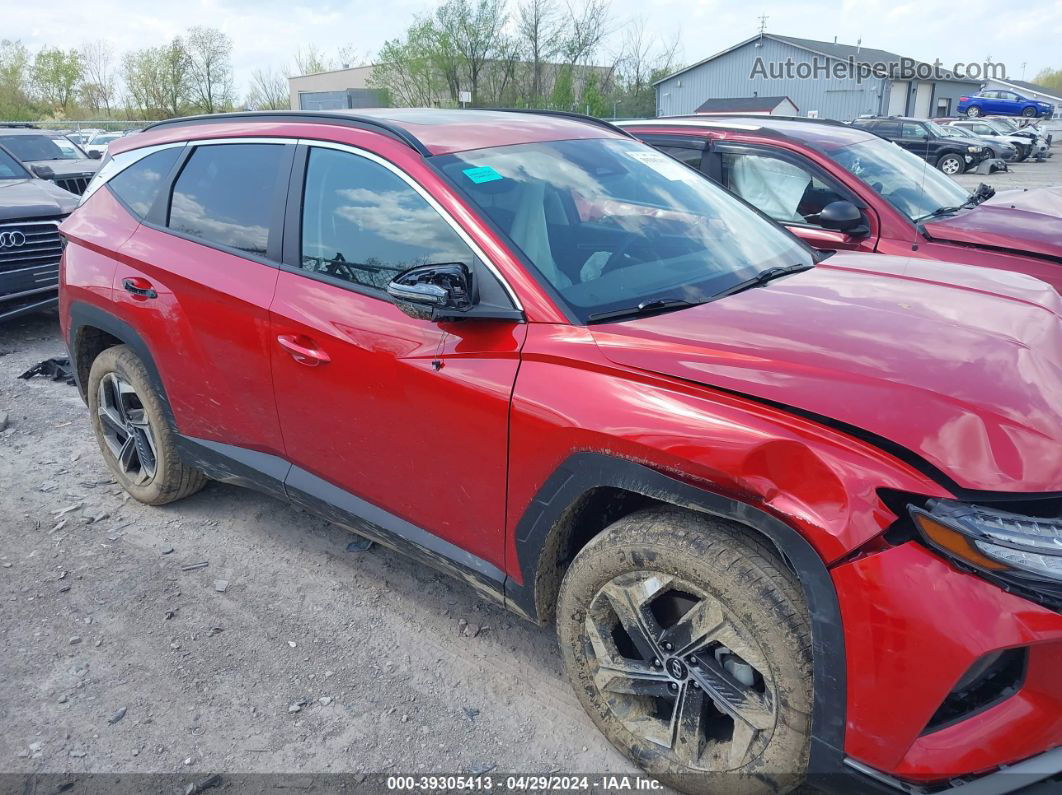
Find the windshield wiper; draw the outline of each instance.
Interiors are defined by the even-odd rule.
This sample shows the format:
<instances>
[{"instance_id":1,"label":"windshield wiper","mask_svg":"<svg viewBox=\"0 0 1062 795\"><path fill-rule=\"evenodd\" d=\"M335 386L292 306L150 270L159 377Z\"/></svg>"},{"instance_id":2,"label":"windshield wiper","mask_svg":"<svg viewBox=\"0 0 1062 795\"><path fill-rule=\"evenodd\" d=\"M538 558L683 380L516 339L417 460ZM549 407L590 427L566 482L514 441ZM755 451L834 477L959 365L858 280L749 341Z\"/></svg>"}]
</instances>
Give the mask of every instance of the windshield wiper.
<instances>
[{"instance_id":1,"label":"windshield wiper","mask_svg":"<svg viewBox=\"0 0 1062 795\"><path fill-rule=\"evenodd\" d=\"M941 207L929 213L914 219L914 223L919 223L923 221L943 215L953 213L965 209L975 207L995 195L995 189L984 183L980 183L977 189L960 205L948 207Z\"/></svg>"},{"instance_id":2,"label":"windshield wiper","mask_svg":"<svg viewBox=\"0 0 1062 795\"><path fill-rule=\"evenodd\" d=\"M590 314L587 321L593 322L630 317L635 317L686 308L697 305L697 303L688 301L684 299L664 298L643 302L633 307Z\"/></svg>"},{"instance_id":3,"label":"windshield wiper","mask_svg":"<svg viewBox=\"0 0 1062 795\"><path fill-rule=\"evenodd\" d=\"M713 300L742 292L749 289L763 286L776 279L792 274L811 269L814 265L801 264L781 267L777 266L765 269L753 277L738 283L714 295Z\"/></svg>"}]
</instances>

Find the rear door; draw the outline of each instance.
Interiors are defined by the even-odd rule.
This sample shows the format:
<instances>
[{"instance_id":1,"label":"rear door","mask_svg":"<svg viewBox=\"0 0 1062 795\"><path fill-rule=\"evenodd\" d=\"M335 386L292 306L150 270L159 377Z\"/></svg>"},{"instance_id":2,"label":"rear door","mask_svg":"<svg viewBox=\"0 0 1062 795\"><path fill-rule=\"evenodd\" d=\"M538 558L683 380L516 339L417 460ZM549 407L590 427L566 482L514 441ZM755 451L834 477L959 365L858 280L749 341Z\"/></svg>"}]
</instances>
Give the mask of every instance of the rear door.
<instances>
[{"instance_id":1,"label":"rear door","mask_svg":"<svg viewBox=\"0 0 1062 795\"><path fill-rule=\"evenodd\" d=\"M118 175L108 184L130 212L143 218L141 224L121 249L113 286L117 313L142 335L155 360L180 433L195 439L280 455L284 450L273 398L268 339L268 308L277 280L284 200L295 145L266 141L197 143L171 154L156 154L158 168ZM167 185L173 185L153 199L146 189L161 180Z\"/></svg>"},{"instance_id":2,"label":"rear door","mask_svg":"<svg viewBox=\"0 0 1062 795\"><path fill-rule=\"evenodd\" d=\"M435 558L458 561L462 569L499 586L502 577L509 404L526 327L515 321L481 320L441 323L407 317L388 298L384 289L394 276L415 265L461 261L476 272L481 296L498 302L510 299L467 234L422 189L396 167L365 151L326 144L300 147L289 196L284 260L271 310L270 344L277 404L288 457L294 466L287 482L289 496L344 522L353 514Z\"/></svg>"}]
</instances>

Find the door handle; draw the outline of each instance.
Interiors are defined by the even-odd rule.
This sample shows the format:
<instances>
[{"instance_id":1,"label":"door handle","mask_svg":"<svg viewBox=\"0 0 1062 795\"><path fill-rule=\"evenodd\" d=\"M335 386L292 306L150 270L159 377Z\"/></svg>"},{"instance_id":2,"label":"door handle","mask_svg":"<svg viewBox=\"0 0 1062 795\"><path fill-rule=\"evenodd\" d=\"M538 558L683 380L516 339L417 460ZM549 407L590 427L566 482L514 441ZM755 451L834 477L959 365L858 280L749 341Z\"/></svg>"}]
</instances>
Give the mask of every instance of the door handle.
<instances>
[{"instance_id":1,"label":"door handle","mask_svg":"<svg viewBox=\"0 0 1062 795\"><path fill-rule=\"evenodd\" d=\"M150 282L145 279L137 277L123 279L122 285L125 290L135 296L146 299L154 299L158 297L157 291L153 287Z\"/></svg>"},{"instance_id":2,"label":"door handle","mask_svg":"<svg viewBox=\"0 0 1062 795\"><path fill-rule=\"evenodd\" d=\"M278 335L277 340L278 344L289 353L296 362L308 366L316 366L330 362L329 355L316 347L316 343L311 339L303 335Z\"/></svg>"}]
</instances>

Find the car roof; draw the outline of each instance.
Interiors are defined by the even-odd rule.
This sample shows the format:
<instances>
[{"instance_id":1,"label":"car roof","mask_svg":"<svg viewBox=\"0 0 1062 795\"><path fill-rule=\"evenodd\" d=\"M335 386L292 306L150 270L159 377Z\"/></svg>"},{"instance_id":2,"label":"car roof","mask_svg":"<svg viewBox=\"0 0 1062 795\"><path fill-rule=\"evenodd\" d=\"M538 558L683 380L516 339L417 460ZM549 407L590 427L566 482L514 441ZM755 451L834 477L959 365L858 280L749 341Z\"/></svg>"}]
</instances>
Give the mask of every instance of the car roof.
<instances>
[{"instance_id":1,"label":"car roof","mask_svg":"<svg viewBox=\"0 0 1062 795\"><path fill-rule=\"evenodd\" d=\"M670 129L696 129L747 132L777 138L786 139L821 148L831 149L878 138L871 132L832 120L782 116L754 115L699 115L693 116L659 117L654 119L619 122L624 129L647 129L651 128Z\"/></svg>"},{"instance_id":2,"label":"car roof","mask_svg":"<svg viewBox=\"0 0 1062 795\"><path fill-rule=\"evenodd\" d=\"M285 124L310 124L358 128L380 133L402 142L426 156L490 147L558 140L598 138L628 138L630 134L606 122L576 114L547 111L398 108L382 108L341 111L272 111L220 114L180 118L149 125L142 133L117 139L112 146L116 152L161 142L238 134L253 135L256 127L269 126L269 135L283 136Z\"/></svg>"},{"instance_id":3,"label":"car roof","mask_svg":"<svg viewBox=\"0 0 1062 795\"><path fill-rule=\"evenodd\" d=\"M53 130L30 127L7 127L0 125L0 135L46 135L50 136L55 135L65 135L63 133Z\"/></svg>"}]
</instances>

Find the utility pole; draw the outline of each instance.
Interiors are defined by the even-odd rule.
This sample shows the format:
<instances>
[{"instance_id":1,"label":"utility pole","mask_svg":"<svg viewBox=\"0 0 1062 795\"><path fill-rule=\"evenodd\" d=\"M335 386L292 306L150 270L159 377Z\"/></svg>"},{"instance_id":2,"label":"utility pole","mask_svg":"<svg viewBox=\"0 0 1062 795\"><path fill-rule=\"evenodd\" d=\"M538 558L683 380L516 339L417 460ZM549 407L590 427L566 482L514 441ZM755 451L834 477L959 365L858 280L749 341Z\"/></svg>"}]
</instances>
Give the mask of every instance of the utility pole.
<instances>
[{"instance_id":1,"label":"utility pole","mask_svg":"<svg viewBox=\"0 0 1062 795\"><path fill-rule=\"evenodd\" d=\"M758 18L759 22L759 33L761 37L765 34L767 20L769 19L769 16L765 14L761 14Z\"/></svg>"}]
</instances>

